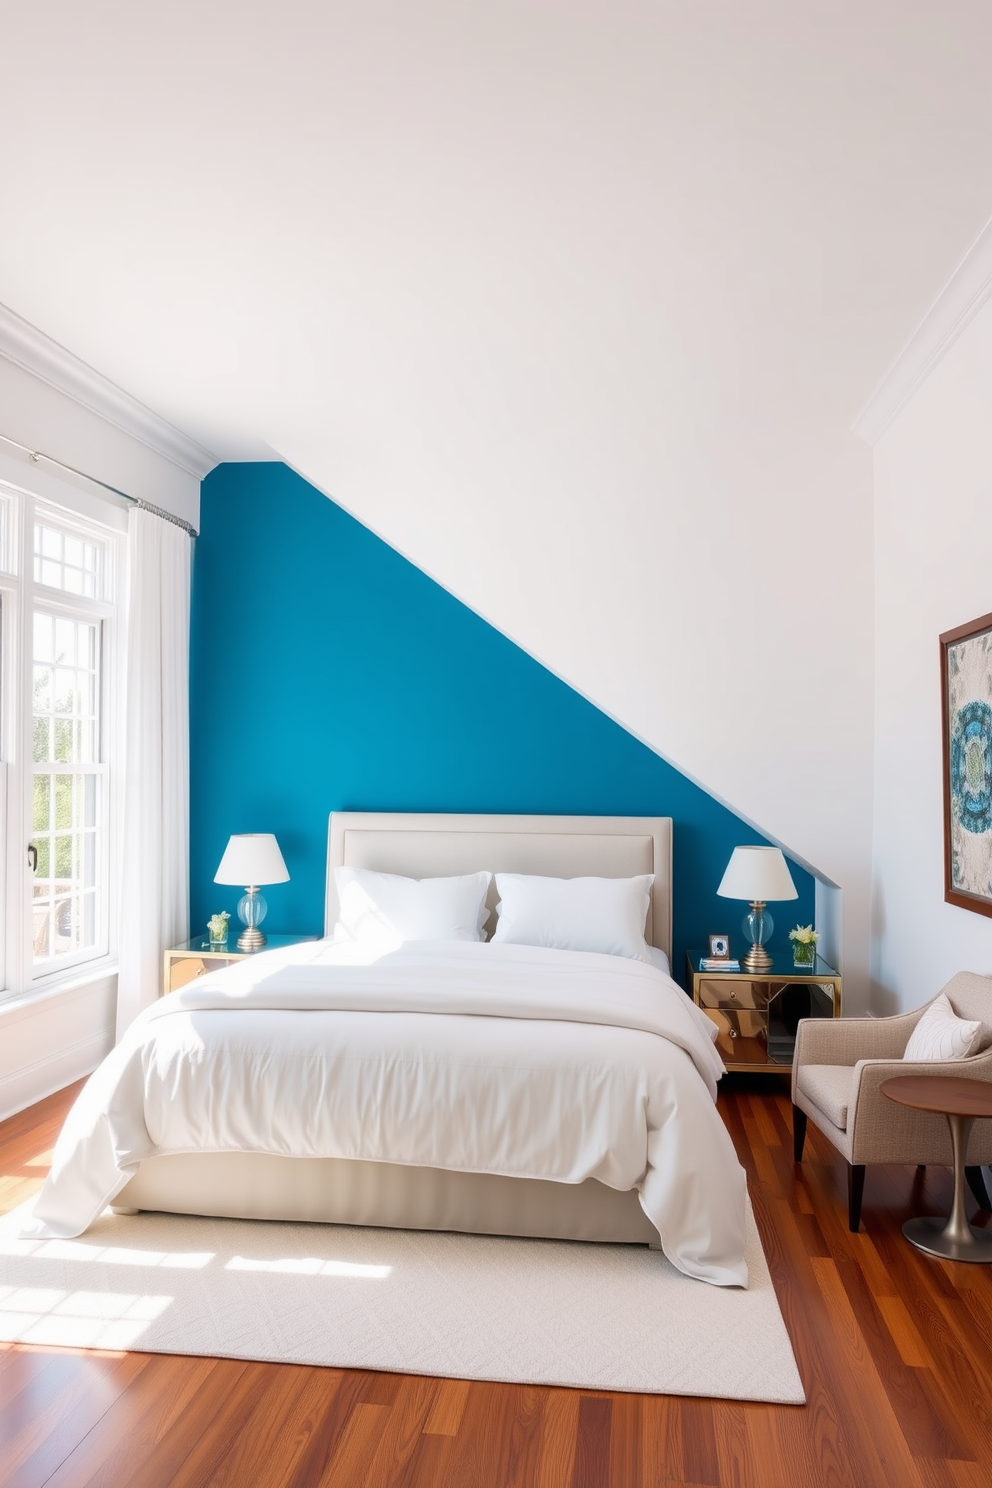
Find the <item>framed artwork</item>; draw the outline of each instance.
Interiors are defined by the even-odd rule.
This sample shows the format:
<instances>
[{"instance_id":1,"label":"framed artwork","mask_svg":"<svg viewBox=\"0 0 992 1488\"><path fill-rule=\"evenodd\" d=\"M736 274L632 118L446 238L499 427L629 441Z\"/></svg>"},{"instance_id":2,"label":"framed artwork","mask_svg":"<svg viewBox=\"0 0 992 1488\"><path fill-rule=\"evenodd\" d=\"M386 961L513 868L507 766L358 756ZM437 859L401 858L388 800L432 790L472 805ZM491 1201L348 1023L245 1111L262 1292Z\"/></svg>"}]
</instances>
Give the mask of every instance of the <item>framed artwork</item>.
<instances>
[{"instance_id":1,"label":"framed artwork","mask_svg":"<svg viewBox=\"0 0 992 1488\"><path fill-rule=\"evenodd\" d=\"M713 934L708 937L709 943L709 958L722 960L729 959L729 934Z\"/></svg>"},{"instance_id":2,"label":"framed artwork","mask_svg":"<svg viewBox=\"0 0 992 1488\"><path fill-rule=\"evenodd\" d=\"M942 714L945 886L945 901L992 918L992 614L940 635Z\"/></svg>"}]
</instances>

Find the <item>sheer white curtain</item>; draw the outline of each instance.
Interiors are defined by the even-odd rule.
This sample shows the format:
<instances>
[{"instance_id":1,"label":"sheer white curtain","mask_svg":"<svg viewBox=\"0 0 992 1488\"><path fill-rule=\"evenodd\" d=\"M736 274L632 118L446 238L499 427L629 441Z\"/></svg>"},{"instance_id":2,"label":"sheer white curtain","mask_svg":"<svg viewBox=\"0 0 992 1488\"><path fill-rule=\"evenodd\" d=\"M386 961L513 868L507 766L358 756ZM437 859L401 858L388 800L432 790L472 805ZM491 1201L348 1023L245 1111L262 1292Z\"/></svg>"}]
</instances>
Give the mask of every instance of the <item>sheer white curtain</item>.
<instances>
[{"instance_id":1,"label":"sheer white curtain","mask_svg":"<svg viewBox=\"0 0 992 1488\"><path fill-rule=\"evenodd\" d=\"M160 991L163 950L188 938L188 816L189 812L188 707L190 580L190 537L183 529L137 507L129 512L124 765L125 779L119 868L120 902L117 1038Z\"/></svg>"}]
</instances>

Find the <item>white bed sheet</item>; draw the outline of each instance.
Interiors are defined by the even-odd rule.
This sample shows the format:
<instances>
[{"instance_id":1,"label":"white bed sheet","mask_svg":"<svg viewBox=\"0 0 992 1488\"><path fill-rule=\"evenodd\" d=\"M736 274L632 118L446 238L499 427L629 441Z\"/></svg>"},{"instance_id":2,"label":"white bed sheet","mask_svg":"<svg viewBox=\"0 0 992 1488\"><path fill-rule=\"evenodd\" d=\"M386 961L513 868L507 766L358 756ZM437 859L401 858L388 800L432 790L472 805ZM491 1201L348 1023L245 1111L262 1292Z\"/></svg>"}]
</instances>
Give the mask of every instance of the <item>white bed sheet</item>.
<instances>
[{"instance_id":1,"label":"white bed sheet","mask_svg":"<svg viewBox=\"0 0 992 1488\"><path fill-rule=\"evenodd\" d=\"M689 1275L720 1285L747 1285L744 1245L745 1177L713 1100L723 1065L713 1045L714 1027L667 975L643 963L589 953L471 943L420 943L383 954L366 947L322 941L263 954L197 980L144 1012L88 1082L67 1119L27 1232L64 1238L82 1233L147 1157L189 1151L259 1151L295 1156L354 1158L578 1183L591 1176L619 1190L635 1189L669 1259Z\"/></svg>"}]
</instances>

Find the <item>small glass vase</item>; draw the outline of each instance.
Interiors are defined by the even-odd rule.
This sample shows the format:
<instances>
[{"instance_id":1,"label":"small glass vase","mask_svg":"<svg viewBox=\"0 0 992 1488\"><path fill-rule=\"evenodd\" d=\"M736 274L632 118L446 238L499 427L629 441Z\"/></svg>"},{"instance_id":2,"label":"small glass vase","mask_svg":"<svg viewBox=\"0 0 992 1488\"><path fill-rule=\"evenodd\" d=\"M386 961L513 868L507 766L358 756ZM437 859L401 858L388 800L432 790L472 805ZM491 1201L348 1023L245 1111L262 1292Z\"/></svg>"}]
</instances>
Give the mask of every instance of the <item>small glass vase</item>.
<instances>
[{"instance_id":1,"label":"small glass vase","mask_svg":"<svg viewBox=\"0 0 992 1488\"><path fill-rule=\"evenodd\" d=\"M816 943L803 944L798 942L793 942L793 964L795 969L810 970L814 967L816 959Z\"/></svg>"},{"instance_id":2,"label":"small glass vase","mask_svg":"<svg viewBox=\"0 0 992 1488\"><path fill-rule=\"evenodd\" d=\"M227 942L229 930L228 924L225 920L223 930L218 932L213 925L208 924L208 939L211 947L224 946Z\"/></svg>"}]
</instances>

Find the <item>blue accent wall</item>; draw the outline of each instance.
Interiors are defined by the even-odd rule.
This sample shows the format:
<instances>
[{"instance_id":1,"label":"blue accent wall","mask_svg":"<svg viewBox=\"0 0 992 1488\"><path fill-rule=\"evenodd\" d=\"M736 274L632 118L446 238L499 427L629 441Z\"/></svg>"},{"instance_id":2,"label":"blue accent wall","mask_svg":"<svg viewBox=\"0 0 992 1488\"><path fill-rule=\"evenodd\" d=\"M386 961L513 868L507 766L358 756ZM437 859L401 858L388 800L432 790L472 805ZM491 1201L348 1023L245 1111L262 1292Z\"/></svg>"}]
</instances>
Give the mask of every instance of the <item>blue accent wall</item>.
<instances>
[{"instance_id":1,"label":"blue accent wall","mask_svg":"<svg viewBox=\"0 0 992 1488\"><path fill-rule=\"evenodd\" d=\"M331 809L672 815L674 822L674 973L682 981L685 946L704 945L708 932L730 931L734 951L740 950L743 907L714 894L734 845L763 842L754 831L286 466L263 463L221 465L202 483L201 534L195 545L191 645L191 926L198 931L212 912L227 908L234 918L238 892L211 882L230 833L272 830L280 843L292 880L266 890L269 932L322 932L327 816ZM786 947L789 927L813 920L813 879L792 864L800 901L779 905L773 946Z\"/></svg>"}]
</instances>

